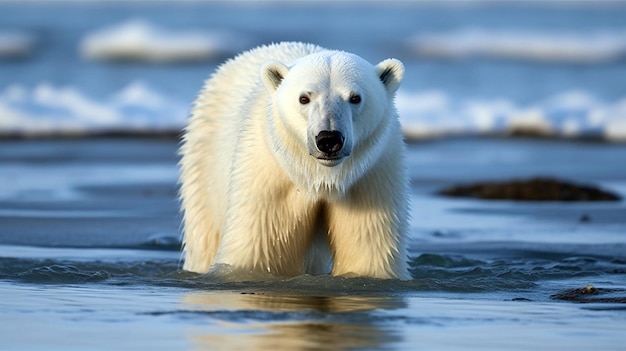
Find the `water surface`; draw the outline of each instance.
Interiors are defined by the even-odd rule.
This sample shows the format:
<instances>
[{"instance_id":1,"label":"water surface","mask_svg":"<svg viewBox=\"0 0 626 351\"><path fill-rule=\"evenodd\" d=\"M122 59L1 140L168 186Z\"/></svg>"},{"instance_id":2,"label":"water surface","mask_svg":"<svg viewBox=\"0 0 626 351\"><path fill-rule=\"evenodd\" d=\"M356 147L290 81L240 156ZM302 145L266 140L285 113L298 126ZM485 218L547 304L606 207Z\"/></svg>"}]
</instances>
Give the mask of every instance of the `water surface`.
<instances>
[{"instance_id":1,"label":"water surface","mask_svg":"<svg viewBox=\"0 0 626 351\"><path fill-rule=\"evenodd\" d=\"M64 349L253 349L264 350L325 349L467 349L486 350L621 349L626 338L626 205L622 203L522 203L443 198L434 194L441 187L460 182L537 175L559 176L596 184L626 196L626 149L625 145L526 140L456 139L409 144L412 209L410 260L412 280L405 282L306 276L291 278L236 275L206 276L180 271L179 219L176 195L176 141L89 139L77 140L3 141L0 150L0 316L5 322L0 329L0 347L15 350ZM593 284L595 294L573 294L573 301L553 298L557 294ZM580 221L583 214L591 220Z\"/></svg>"}]
</instances>

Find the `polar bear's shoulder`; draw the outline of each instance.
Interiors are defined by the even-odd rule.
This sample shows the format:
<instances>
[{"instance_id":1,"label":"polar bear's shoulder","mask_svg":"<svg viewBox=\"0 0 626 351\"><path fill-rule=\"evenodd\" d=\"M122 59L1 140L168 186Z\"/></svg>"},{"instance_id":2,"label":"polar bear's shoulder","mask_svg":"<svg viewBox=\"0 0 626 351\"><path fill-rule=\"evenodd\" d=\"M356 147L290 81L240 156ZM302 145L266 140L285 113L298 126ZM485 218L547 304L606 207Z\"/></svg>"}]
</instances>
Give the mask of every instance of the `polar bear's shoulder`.
<instances>
[{"instance_id":1,"label":"polar bear's shoulder","mask_svg":"<svg viewBox=\"0 0 626 351\"><path fill-rule=\"evenodd\" d=\"M232 60L237 61L260 60L264 61L270 59L281 61L289 61L318 52L327 50L314 44L297 42L281 42L257 47L241 54L237 56Z\"/></svg>"},{"instance_id":2,"label":"polar bear's shoulder","mask_svg":"<svg viewBox=\"0 0 626 351\"><path fill-rule=\"evenodd\" d=\"M254 90L260 87L260 69L263 64L271 60L282 62L287 65L291 65L294 61L302 57L327 50L319 46L312 44L297 42L283 42L260 46L244 52L228 60L218 67L214 74L206 81L199 101L203 102L206 91L215 90L223 91L229 94L234 94L248 96L250 89Z\"/></svg>"},{"instance_id":3,"label":"polar bear's shoulder","mask_svg":"<svg viewBox=\"0 0 626 351\"><path fill-rule=\"evenodd\" d=\"M281 42L257 47L242 53L227 61L219 67L218 72L233 70L242 71L253 71L257 73L260 66L264 63L270 60L276 60L288 65L297 59L317 52L326 51L326 49L313 44L297 42Z\"/></svg>"}]
</instances>

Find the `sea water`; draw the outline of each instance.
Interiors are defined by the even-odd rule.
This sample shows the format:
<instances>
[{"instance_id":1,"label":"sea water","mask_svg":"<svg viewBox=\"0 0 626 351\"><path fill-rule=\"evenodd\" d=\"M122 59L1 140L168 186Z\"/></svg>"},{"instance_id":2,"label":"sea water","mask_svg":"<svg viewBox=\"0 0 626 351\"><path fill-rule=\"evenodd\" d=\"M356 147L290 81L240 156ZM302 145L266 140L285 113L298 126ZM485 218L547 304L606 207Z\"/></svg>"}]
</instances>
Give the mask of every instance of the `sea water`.
<instances>
[{"instance_id":1,"label":"sea water","mask_svg":"<svg viewBox=\"0 0 626 351\"><path fill-rule=\"evenodd\" d=\"M550 175L591 182L626 196L626 145L553 141L456 139L409 144L408 157L411 179L412 216L409 246L411 281L317 276L284 277L234 274L225 269L214 275L201 275L182 271L176 193L176 141L100 139L75 140L3 141L0 145L0 316L0 347L13 350L59 349L68 350L101 349L368 349L412 350L417 349L574 349L620 350L626 340L626 235L626 207L623 202L577 203L526 203L449 199L434 194L442 187L471 180ZM582 162L570 162L574 154Z\"/></svg>"},{"instance_id":2,"label":"sea water","mask_svg":"<svg viewBox=\"0 0 626 351\"><path fill-rule=\"evenodd\" d=\"M0 140L0 349L14 350L157 349L251 349L266 350L329 349L621 350L626 340L626 207L623 202L577 203L526 203L443 198L435 193L450 184L548 175L594 184L626 197L626 148L625 144L575 141L579 136L623 141L626 74L624 43L626 8L622 3L483 4L386 3L184 3L110 3L86 1L67 3L16 2L0 3L0 135L54 135L52 139ZM156 134L179 130L202 83L223 59L244 48L279 40L300 40L357 53L374 63L392 55L406 63L406 75L397 102L409 144L407 158L411 179L411 225L409 245L410 281L308 277L243 276L225 271L218 275L199 275L182 271L177 186L177 141L165 139L63 139L61 134L90 135L112 130ZM429 141L431 136L495 134L521 123L573 141L553 140L456 138Z\"/></svg>"}]
</instances>

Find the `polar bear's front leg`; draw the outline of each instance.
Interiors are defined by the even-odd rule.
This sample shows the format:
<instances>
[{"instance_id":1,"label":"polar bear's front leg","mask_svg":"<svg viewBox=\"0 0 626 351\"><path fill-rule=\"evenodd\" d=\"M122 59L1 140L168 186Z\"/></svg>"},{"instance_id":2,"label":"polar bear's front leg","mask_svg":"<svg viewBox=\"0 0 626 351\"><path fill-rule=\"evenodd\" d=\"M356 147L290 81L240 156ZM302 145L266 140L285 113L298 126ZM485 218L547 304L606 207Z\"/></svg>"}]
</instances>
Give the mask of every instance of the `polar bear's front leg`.
<instances>
[{"instance_id":1,"label":"polar bear's front leg","mask_svg":"<svg viewBox=\"0 0 626 351\"><path fill-rule=\"evenodd\" d=\"M303 273L305 257L314 231L316 207L308 202L296 189L271 189L260 185L252 189L261 189L261 192L252 191L244 195L238 196L232 201L216 259L216 263L229 265L237 269L241 269L250 272L261 272L286 276L295 276Z\"/></svg>"},{"instance_id":2,"label":"polar bear's front leg","mask_svg":"<svg viewBox=\"0 0 626 351\"><path fill-rule=\"evenodd\" d=\"M328 206L328 220L330 241L333 254L333 275L352 275L386 279L395 278L405 280L410 279L407 263L407 254L405 244L405 237L408 230L408 207L407 190L402 176L394 175L387 173L379 173L367 176L352 188L346 197Z\"/></svg>"}]
</instances>

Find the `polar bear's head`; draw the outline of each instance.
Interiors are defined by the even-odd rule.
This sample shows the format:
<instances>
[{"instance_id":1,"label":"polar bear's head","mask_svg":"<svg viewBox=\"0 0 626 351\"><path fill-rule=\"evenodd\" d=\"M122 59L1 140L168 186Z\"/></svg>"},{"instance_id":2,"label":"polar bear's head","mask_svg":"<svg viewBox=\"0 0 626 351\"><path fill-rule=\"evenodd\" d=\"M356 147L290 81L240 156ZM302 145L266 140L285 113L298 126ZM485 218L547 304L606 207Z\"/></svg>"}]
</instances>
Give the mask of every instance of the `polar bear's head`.
<instances>
[{"instance_id":1,"label":"polar bear's head","mask_svg":"<svg viewBox=\"0 0 626 351\"><path fill-rule=\"evenodd\" d=\"M404 71L402 63L395 59L387 59L374 66L356 55L338 51L323 51L300 58L290 65L275 61L269 61L261 67L261 80L272 97L272 110L269 116L271 138L275 149L281 154L290 153L292 159L305 157L315 162L317 168L308 170L316 173L327 172L322 168L345 168L344 163L350 163L350 168L366 168L365 162L371 162L379 151L371 148L380 148L379 142L384 138L384 133L391 119L397 118L393 105L394 95L401 82Z\"/></svg>"}]
</instances>

